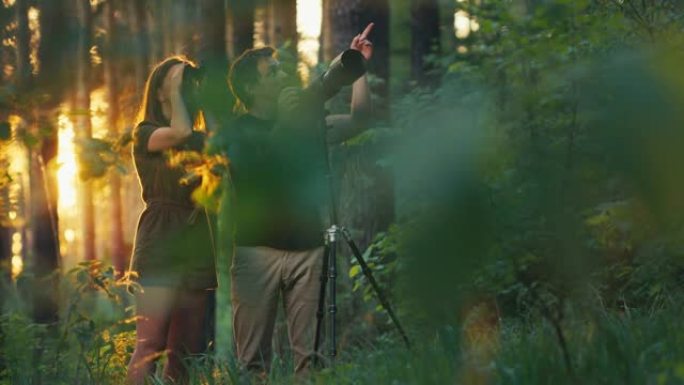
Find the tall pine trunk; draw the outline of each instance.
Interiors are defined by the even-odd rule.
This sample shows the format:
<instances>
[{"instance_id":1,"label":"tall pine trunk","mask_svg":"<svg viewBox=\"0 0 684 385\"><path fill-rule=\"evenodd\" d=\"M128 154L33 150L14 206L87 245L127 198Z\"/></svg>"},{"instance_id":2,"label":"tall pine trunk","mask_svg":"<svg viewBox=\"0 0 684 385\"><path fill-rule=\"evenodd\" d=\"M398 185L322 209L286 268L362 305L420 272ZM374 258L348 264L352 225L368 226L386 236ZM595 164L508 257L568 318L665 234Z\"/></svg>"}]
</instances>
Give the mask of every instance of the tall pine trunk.
<instances>
[{"instance_id":1,"label":"tall pine trunk","mask_svg":"<svg viewBox=\"0 0 684 385\"><path fill-rule=\"evenodd\" d=\"M104 27L106 31L106 38L103 65L103 72L108 105L107 116L107 126L112 137L118 137L120 133L118 128L120 110L118 97L119 89L117 82L118 75L117 70L119 62L118 51L118 37L115 22L115 12L119 4L119 0L110 0L105 4L104 15ZM122 194L122 179L117 170L112 170L110 177L110 218L109 223L110 229L109 250L117 278L121 277L127 266L127 261L124 244Z\"/></svg>"},{"instance_id":2,"label":"tall pine trunk","mask_svg":"<svg viewBox=\"0 0 684 385\"><path fill-rule=\"evenodd\" d=\"M40 323L52 323L58 319L58 302L57 294L58 274L53 274L60 266L57 208L57 190L54 176L46 172L46 165L52 162L57 154L57 129L53 128L48 135L43 136L38 144L30 148L29 179L28 227L25 232L27 242L26 269L34 279L24 289L29 298L33 320ZM74 82L67 59L73 54L75 18L68 11L71 3L42 0L37 3L40 10L39 22L41 31L40 44L38 48L39 72L34 80L34 86L50 97L41 104L39 114L50 114L61 102L68 86Z\"/></svg>"},{"instance_id":3,"label":"tall pine trunk","mask_svg":"<svg viewBox=\"0 0 684 385\"><path fill-rule=\"evenodd\" d=\"M269 44L275 47L281 47L285 42L290 41L289 49L288 50L291 54L296 55L298 38L297 29L297 0L269 0L270 16L268 26Z\"/></svg>"},{"instance_id":4,"label":"tall pine trunk","mask_svg":"<svg viewBox=\"0 0 684 385\"><path fill-rule=\"evenodd\" d=\"M334 176L337 192L339 220L338 224L350 230L353 239L362 251L368 247L377 233L386 230L394 218L393 185L389 172L377 166L378 157L382 156L378 145L367 142L365 144L333 146L330 148L334 161ZM323 16L323 57L327 61L348 48L353 37L362 32L370 21L376 24L369 38L374 43L375 53L369 64L369 77L377 76L386 81L389 72L388 49L388 23L389 11L386 0L326 0L324 6L325 12ZM362 314L363 300L357 296L340 310L340 317L355 322ZM373 88L373 92L386 102L374 105L374 117L378 120L388 119L387 96L387 86ZM330 103L334 113L347 113L350 107L349 90L343 90L338 98ZM349 269L349 258L341 258L340 272ZM348 248L343 247L339 250L345 255L349 255ZM342 280L341 285L349 284ZM340 290L352 290L348 287ZM341 96L343 103L338 103Z\"/></svg>"},{"instance_id":5,"label":"tall pine trunk","mask_svg":"<svg viewBox=\"0 0 684 385\"><path fill-rule=\"evenodd\" d=\"M455 34L454 21L455 23L455 12L456 10L455 3L450 1L439 1L440 26L444 26L441 31L441 48L447 53L451 53L455 50L458 43Z\"/></svg>"},{"instance_id":6,"label":"tall pine trunk","mask_svg":"<svg viewBox=\"0 0 684 385\"><path fill-rule=\"evenodd\" d=\"M191 56L195 55L196 44L192 39L196 26L196 15L195 11L197 10L196 1L182 0L172 0L169 5L171 13L170 24L167 33L170 33L172 37L172 54L183 54Z\"/></svg>"},{"instance_id":7,"label":"tall pine trunk","mask_svg":"<svg viewBox=\"0 0 684 385\"><path fill-rule=\"evenodd\" d=\"M15 81L18 92L25 92L30 85L31 77L30 50L30 34L28 22L28 0L15 0L14 8L15 10L15 18L17 27L16 34L16 74Z\"/></svg>"},{"instance_id":8,"label":"tall pine trunk","mask_svg":"<svg viewBox=\"0 0 684 385\"><path fill-rule=\"evenodd\" d=\"M156 60L161 60L164 54L163 49L163 45L161 41L151 41L150 34L147 23L148 19L147 7L148 5L148 0L125 0L127 4L129 18L128 21L133 39L134 54L133 59L134 63L135 95L142 95L142 91L145 83L148 71L148 64L151 56ZM160 0L152 0L153 3Z\"/></svg>"},{"instance_id":9,"label":"tall pine trunk","mask_svg":"<svg viewBox=\"0 0 684 385\"><path fill-rule=\"evenodd\" d=\"M254 42L254 1L250 0L229 0L230 8L232 12L230 14L231 41L229 56L233 58L238 56L247 49L253 48Z\"/></svg>"},{"instance_id":10,"label":"tall pine trunk","mask_svg":"<svg viewBox=\"0 0 684 385\"><path fill-rule=\"evenodd\" d=\"M88 139L92 137L92 128L90 110L90 91L91 78L89 50L91 45L92 13L89 0L75 0L79 28L75 67L76 71L75 110L76 110L75 125L76 136L81 139ZM81 180L80 187L80 198L82 218L83 255L86 261L96 260L95 233L95 216L93 200L93 189L92 182L87 180Z\"/></svg>"},{"instance_id":11,"label":"tall pine trunk","mask_svg":"<svg viewBox=\"0 0 684 385\"><path fill-rule=\"evenodd\" d=\"M435 70L435 66L427 62L427 56L433 53L439 53L441 49L441 36L439 27L440 17L438 0L412 0L411 7L411 69L412 79L423 85L427 85L434 83L438 80L438 75L431 72Z\"/></svg>"},{"instance_id":12,"label":"tall pine trunk","mask_svg":"<svg viewBox=\"0 0 684 385\"><path fill-rule=\"evenodd\" d=\"M375 25L369 39L373 42L375 54L369 65L369 72L387 82L390 70L389 63L389 17L390 13L388 0L323 0L328 3L323 5L325 11L323 25L324 43L323 48L325 61L331 60L342 51L349 48L349 44L354 36L362 31L372 21ZM386 102L388 98L388 86L380 85L373 90ZM381 106L376 106L377 112L381 113L383 118L388 118L387 103L383 102Z\"/></svg>"},{"instance_id":13,"label":"tall pine trunk","mask_svg":"<svg viewBox=\"0 0 684 385\"><path fill-rule=\"evenodd\" d=\"M201 64L206 69L201 102L205 114L207 129L213 131L224 125L230 115L231 97L225 82L226 70L228 63L226 49L226 13L224 0L200 0L200 21L197 26L200 32L200 50L198 54ZM205 328L205 338L206 346L217 347L216 318L225 314L230 318L230 310L229 293L225 290L229 286L219 287L220 292L212 291L208 292L207 313ZM213 216L208 219L212 229L212 248L219 263L227 263L226 250L220 249L217 239L217 222ZM228 351L230 344L230 337L222 339L219 350ZM222 301L219 310L216 305L218 300L226 297L229 301Z\"/></svg>"},{"instance_id":14,"label":"tall pine trunk","mask_svg":"<svg viewBox=\"0 0 684 385\"><path fill-rule=\"evenodd\" d=\"M362 250L370 244L375 234L386 229L394 218L394 204L393 183L389 172L376 166L378 155L382 149L369 148L369 144L358 146L342 146L334 150L339 161L335 166L339 187L338 204L341 224L353 230L354 237ZM389 9L387 0L326 0L323 27L324 57L327 61L348 48L352 38L359 33L371 22L376 24L369 38L375 46L374 56L368 64L370 76L377 76L385 80L385 85L373 89L374 94L378 95L383 102L374 104L374 113L376 120L388 120L387 91L386 83L389 73ZM349 107L348 92L343 105L347 111Z\"/></svg>"},{"instance_id":15,"label":"tall pine trunk","mask_svg":"<svg viewBox=\"0 0 684 385\"><path fill-rule=\"evenodd\" d=\"M32 319L38 323L54 323L58 318L58 306L56 294L58 276L54 273L59 267L59 255L56 207L57 203L54 177L47 172L46 164L56 156L57 148L56 132L30 148L29 190L30 194L28 245L30 250L27 254L26 268L34 278L25 292L30 296ZM18 53L17 62L19 74L18 78L22 84L18 84L18 90L27 90L31 76L29 57L29 36L26 0L16 2L18 17L18 27L23 30L18 33L17 49ZM47 7L45 17L49 20L44 31L50 31L52 18L56 13L57 8ZM26 117L29 129L37 133L39 124L35 120L36 114ZM45 72L49 71L49 67L41 70ZM41 53L46 53L45 48Z\"/></svg>"}]
</instances>

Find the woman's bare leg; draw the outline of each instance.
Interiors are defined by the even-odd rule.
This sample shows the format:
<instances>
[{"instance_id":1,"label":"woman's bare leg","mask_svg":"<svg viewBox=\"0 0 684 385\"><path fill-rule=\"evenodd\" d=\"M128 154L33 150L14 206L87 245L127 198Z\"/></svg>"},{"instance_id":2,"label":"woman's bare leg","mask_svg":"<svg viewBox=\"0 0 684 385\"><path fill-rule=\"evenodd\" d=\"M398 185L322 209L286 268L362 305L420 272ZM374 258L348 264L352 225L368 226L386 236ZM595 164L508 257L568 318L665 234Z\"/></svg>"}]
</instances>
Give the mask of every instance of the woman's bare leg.
<instances>
[{"instance_id":1,"label":"woman's bare leg","mask_svg":"<svg viewBox=\"0 0 684 385\"><path fill-rule=\"evenodd\" d=\"M177 384L187 384L187 371L183 360L190 355L201 353L204 347L203 344L206 305L208 292L205 290L184 290L179 292L178 301L172 313L167 342L167 348L169 352L167 365L164 369L164 377L172 380Z\"/></svg>"},{"instance_id":2,"label":"woman's bare leg","mask_svg":"<svg viewBox=\"0 0 684 385\"><path fill-rule=\"evenodd\" d=\"M169 327L177 293L176 289L165 287L145 287L143 292L136 294L136 311L137 315L136 328L136 347L129 364L126 383L130 385L145 385L145 380L152 372L156 359L163 354L166 344Z\"/></svg>"}]
</instances>

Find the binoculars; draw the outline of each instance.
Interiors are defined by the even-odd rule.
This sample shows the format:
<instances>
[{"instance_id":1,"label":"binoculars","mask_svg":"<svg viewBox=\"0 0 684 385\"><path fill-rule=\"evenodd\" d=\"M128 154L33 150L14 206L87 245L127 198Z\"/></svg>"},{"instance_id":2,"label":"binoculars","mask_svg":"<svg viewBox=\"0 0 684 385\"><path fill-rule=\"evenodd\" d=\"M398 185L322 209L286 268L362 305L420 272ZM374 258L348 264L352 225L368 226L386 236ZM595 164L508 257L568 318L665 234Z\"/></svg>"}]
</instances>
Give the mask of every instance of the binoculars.
<instances>
[{"instance_id":1,"label":"binoculars","mask_svg":"<svg viewBox=\"0 0 684 385\"><path fill-rule=\"evenodd\" d=\"M200 109L201 84L205 74L204 67L194 67L189 65L185 65L183 73L183 77L181 87L181 94L191 119L195 120L196 119Z\"/></svg>"}]
</instances>

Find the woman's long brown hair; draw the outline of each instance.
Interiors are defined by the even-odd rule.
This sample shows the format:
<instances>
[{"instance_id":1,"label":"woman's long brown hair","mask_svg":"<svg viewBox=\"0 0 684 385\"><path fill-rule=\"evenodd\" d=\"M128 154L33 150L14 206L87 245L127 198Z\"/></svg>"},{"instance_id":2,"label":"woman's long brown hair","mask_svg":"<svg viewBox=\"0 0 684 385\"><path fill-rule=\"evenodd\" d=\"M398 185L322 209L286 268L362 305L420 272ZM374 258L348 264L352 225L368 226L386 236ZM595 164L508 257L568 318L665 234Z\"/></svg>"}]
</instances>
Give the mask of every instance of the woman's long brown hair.
<instances>
[{"instance_id":1,"label":"woman's long brown hair","mask_svg":"<svg viewBox=\"0 0 684 385\"><path fill-rule=\"evenodd\" d=\"M170 68L177 64L184 63L192 67L197 67L195 63L183 56L172 56L157 64L149 76L146 82L142 103L138 115L138 123L143 121L160 126L167 126L171 123L163 115L161 103L158 98L158 91L163 84L165 78Z\"/></svg>"}]
</instances>

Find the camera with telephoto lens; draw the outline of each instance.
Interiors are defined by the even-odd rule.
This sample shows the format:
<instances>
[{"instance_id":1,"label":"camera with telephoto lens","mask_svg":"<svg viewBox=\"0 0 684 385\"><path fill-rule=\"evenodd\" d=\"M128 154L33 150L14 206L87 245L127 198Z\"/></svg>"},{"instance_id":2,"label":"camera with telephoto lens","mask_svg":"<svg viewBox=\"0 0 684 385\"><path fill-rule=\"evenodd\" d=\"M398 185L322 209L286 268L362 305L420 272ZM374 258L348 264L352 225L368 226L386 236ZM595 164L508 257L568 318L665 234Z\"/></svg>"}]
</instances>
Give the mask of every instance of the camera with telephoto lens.
<instances>
[{"instance_id":1,"label":"camera with telephoto lens","mask_svg":"<svg viewBox=\"0 0 684 385\"><path fill-rule=\"evenodd\" d=\"M365 74L366 70L365 59L359 50L352 49L348 49L333 59L327 70L319 77L313 81L305 90L314 94L320 98L319 100L325 101L336 95L340 91L342 87L350 85L360 77Z\"/></svg>"}]
</instances>

